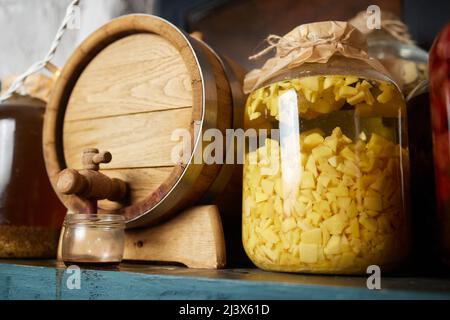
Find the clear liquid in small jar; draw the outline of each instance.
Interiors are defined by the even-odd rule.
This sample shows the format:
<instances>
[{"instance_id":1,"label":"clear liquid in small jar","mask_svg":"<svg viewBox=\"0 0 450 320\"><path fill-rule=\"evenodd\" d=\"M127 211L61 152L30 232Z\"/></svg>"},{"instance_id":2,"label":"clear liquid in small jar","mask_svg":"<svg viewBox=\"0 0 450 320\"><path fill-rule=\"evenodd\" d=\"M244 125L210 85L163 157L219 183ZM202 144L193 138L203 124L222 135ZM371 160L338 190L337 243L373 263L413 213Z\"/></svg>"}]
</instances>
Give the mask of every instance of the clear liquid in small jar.
<instances>
[{"instance_id":1,"label":"clear liquid in small jar","mask_svg":"<svg viewBox=\"0 0 450 320\"><path fill-rule=\"evenodd\" d=\"M125 220L122 216L116 215L97 215L75 214L67 214L64 226L64 232L62 242L62 260L67 266L72 265L76 265L80 267L113 268L117 267L122 261L125 241Z\"/></svg>"}]
</instances>

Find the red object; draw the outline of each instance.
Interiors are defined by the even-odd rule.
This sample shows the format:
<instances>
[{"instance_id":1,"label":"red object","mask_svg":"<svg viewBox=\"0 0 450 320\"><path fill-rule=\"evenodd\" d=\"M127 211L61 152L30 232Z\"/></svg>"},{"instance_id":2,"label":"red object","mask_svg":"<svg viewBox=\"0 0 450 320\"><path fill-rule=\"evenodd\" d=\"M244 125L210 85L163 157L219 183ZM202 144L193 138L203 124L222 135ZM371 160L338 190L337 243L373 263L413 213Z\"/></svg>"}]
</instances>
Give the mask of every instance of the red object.
<instances>
[{"instance_id":1,"label":"red object","mask_svg":"<svg viewBox=\"0 0 450 320\"><path fill-rule=\"evenodd\" d=\"M450 229L450 134L449 130L450 116L450 24L448 24L436 39L431 50L430 55L429 67L430 73L430 91L433 135L435 167L437 195L437 206L439 218L441 245L444 251L444 259L450 263L450 236L448 232Z\"/></svg>"}]
</instances>

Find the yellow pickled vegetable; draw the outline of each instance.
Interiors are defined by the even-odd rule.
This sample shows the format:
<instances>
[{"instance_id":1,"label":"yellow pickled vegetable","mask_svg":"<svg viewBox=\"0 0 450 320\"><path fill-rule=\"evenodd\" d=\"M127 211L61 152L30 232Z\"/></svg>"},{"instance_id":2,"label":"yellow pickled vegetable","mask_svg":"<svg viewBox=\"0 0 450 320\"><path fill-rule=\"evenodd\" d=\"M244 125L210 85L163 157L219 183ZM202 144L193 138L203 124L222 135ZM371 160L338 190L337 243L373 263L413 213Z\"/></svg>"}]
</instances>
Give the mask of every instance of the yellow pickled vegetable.
<instances>
[{"instance_id":1,"label":"yellow pickled vegetable","mask_svg":"<svg viewBox=\"0 0 450 320\"><path fill-rule=\"evenodd\" d=\"M300 153L298 159L299 181L294 180L292 172L284 172L282 168L292 168L292 163L282 163L293 159L284 159L277 139L267 139L265 144L246 155L244 170L243 217L243 240L245 249L255 264L262 268L296 272L300 271L330 273L364 273L367 265L390 262L403 254L403 248L406 244L405 227L399 154L404 154L404 150L396 143L380 121L375 118L365 121L365 127L356 133L344 132L337 126L329 133L316 129L300 133ZM320 115L337 111L345 105L354 109L356 115L371 116L381 106L385 108L399 108L394 103L398 98L396 89L391 83L371 81L353 76L315 76L280 82L258 90L249 97L245 115L255 128L267 126L266 121L278 119L278 96L284 91L294 89L298 96L298 111L300 118L309 120ZM267 168L277 168L272 174L266 174Z\"/></svg>"},{"instance_id":2,"label":"yellow pickled vegetable","mask_svg":"<svg viewBox=\"0 0 450 320\"><path fill-rule=\"evenodd\" d=\"M309 119L341 109L346 102L350 105L355 107L362 115L367 114L371 114L374 110L371 108L376 101L383 105L386 104L394 98L396 90L392 84L386 82L380 81L377 88L364 79L353 76L311 76L298 79L276 83L260 89L251 94L247 103L247 120L254 121L262 117L270 116L278 119L278 98L285 91L293 88L297 91L299 104L298 105L298 112L304 119ZM374 90L380 92L376 98L374 98ZM264 108L268 112L263 112Z\"/></svg>"}]
</instances>

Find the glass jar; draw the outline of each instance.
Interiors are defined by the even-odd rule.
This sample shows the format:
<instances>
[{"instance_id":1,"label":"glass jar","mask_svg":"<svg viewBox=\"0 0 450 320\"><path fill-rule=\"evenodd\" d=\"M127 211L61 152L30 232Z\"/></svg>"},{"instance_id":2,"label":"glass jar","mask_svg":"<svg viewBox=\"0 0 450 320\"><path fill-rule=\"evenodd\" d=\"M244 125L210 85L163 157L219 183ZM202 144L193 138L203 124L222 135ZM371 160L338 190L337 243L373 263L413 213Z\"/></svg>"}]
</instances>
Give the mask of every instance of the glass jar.
<instances>
[{"instance_id":1,"label":"glass jar","mask_svg":"<svg viewBox=\"0 0 450 320\"><path fill-rule=\"evenodd\" d=\"M408 96L413 89L421 82L428 78L428 53L424 50L412 43L404 43L395 38L385 31L381 30L374 30L367 38L369 55L378 59L389 71L392 75L394 79L400 86L405 96Z\"/></svg>"},{"instance_id":2,"label":"glass jar","mask_svg":"<svg viewBox=\"0 0 450 320\"><path fill-rule=\"evenodd\" d=\"M117 266L122 261L125 241L125 218L120 215L105 214L100 215L94 214L68 214L65 219L64 224L64 232L62 240L62 259L66 265L90 266L113 267Z\"/></svg>"},{"instance_id":3,"label":"glass jar","mask_svg":"<svg viewBox=\"0 0 450 320\"><path fill-rule=\"evenodd\" d=\"M366 35L367 41L367 51L369 55L379 60L390 73L406 97L419 83L428 78L428 53L424 50L414 44L409 33L406 25L395 15L388 11L383 11L381 18L381 23L380 28L368 29L367 24L368 20L367 11L362 11L349 21L349 22L357 27L360 31Z\"/></svg>"},{"instance_id":4,"label":"glass jar","mask_svg":"<svg viewBox=\"0 0 450 320\"><path fill-rule=\"evenodd\" d=\"M440 244L442 257L445 264L450 265L450 133L449 129L450 113L450 25L447 25L440 34L433 45L430 55L430 90L433 138L437 202Z\"/></svg>"},{"instance_id":5,"label":"glass jar","mask_svg":"<svg viewBox=\"0 0 450 320\"><path fill-rule=\"evenodd\" d=\"M279 74L250 94L245 108L245 128L257 131L252 135L259 137L259 144L255 146L249 133L244 166L243 201L243 243L248 256L259 268L277 271L346 274L363 274L369 265L379 265L385 272L399 265L407 256L410 249L410 231L407 200L409 163L407 144L406 107L402 94L390 79L358 60L335 56L326 63L307 63Z\"/></svg>"},{"instance_id":6,"label":"glass jar","mask_svg":"<svg viewBox=\"0 0 450 320\"><path fill-rule=\"evenodd\" d=\"M58 238L65 214L65 210L51 187L46 171L43 157L42 144L42 135L43 117L45 110L45 103L39 100L23 96L15 96L0 105L0 258L56 258Z\"/></svg>"}]
</instances>

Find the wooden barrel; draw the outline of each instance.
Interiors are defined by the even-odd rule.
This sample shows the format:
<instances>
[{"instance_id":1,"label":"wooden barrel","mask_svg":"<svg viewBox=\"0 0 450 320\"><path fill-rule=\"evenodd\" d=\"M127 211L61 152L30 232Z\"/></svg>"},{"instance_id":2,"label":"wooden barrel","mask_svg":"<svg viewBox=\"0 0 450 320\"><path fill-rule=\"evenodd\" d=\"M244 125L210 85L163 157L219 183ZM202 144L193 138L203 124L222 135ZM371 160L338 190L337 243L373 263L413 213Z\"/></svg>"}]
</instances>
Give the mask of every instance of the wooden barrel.
<instances>
[{"instance_id":1,"label":"wooden barrel","mask_svg":"<svg viewBox=\"0 0 450 320\"><path fill-rule=\"evenodd\" d=\"M203 145L202 133L211 128L220 129L224 134L227 128L240 127L244 97L241 91L240 76L232 64L221 58L202 42L193 38L161 18L147 15L131 15L115 19L95 32L77 48L61 72L46 111L44 130L44 149L47 171L55 190L58 174L65 168L82 169L81 156L84 148L94 148L110 151L113 157L111 163L101 166L101 172L111 178L119 178L128 183L130 191L127 200L121 203L104 200L99 202L99 212L117 212L126 216L128 228L154 224L191 205L202 201L211 202L218 194L222 194L222 212L227 212L227 205L234 205L234 218L239 219L241 213L239 208L241 187L240 166L202 163L173 163L171 154L179 141L172 141L172 133L177 129L188 129L192 135L190 157ZM74 195L59 195L60 199L72 212L85 212L88 206L86 201ZM224 200L224 195L233 195L233 201ZM240 224L240 220L235 220L235 225Z\"/></svg>"}]
</instances>

